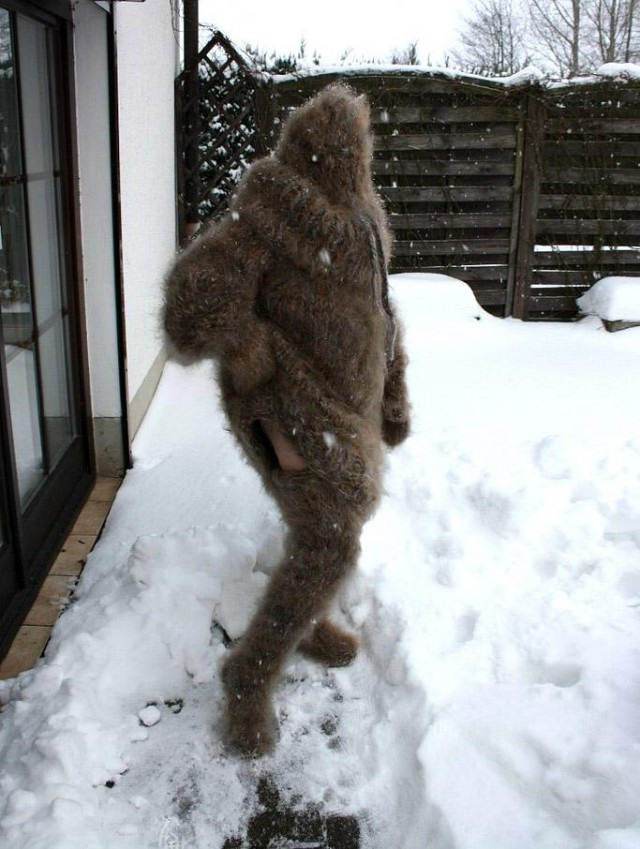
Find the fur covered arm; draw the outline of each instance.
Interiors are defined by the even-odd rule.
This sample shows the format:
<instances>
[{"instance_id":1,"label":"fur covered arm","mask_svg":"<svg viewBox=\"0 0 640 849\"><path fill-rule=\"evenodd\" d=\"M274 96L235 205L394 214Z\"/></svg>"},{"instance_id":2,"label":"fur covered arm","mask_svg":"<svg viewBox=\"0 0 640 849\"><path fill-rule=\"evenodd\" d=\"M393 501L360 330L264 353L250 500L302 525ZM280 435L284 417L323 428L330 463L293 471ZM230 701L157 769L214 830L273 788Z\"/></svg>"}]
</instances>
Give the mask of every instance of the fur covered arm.
<instances>
[{"instance_id":1,"label":"fur covered arm","mask_svg":"<svg viewBox=\"0 0 640 849\"><path fill-rule=\"evenodd\" d=\"M256 245L238 223L229 218L214 226L178 257L166 280L164 311L163 316L165 329L178 351L201 358L220 357L230 369L239 390L247 390L269 378L274 370L268 327L255 313L255 303L259 282L269 259L266 248Z\"/></svg>"},{"instance_id":2,"label":"fur covered arm","mask_svg":"<svg viewBox=\"0 0 640 849\"><path fill-rule=\"evenodd\" d=\"M408 359L404 346L400 327L398 327L395 343L393 360L389 363L385 382L383 400L383 440L391 447L398 445L406 439L410 431L410 407L405 375Z\"/></svg>"},{"instance_id":3,"label":"fur covered arm","mask_svg":"<svg viewBox=\"0 0 640 849\"><path fill-rule=\"evenodd\" d=\"M272 157L261 160L252 166L235 199L234 209L241 220L245 219L258 236L265 240L276 244L288 254L295 256L300 249L299 241L318 243L329 250L336 249L356 238L360 227L358 214L347 207L330 203L314 184Z\"/></svg>"}]
</instances>

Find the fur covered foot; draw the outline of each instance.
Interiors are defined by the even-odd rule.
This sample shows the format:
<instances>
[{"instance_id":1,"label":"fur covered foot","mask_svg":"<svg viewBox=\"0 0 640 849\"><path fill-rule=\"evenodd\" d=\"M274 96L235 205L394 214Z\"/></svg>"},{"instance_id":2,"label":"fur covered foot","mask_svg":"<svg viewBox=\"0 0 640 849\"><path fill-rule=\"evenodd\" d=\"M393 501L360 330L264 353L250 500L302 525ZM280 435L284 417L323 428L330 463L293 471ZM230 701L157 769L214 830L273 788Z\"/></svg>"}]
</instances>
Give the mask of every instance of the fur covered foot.
<instances>
[{"instance_id":1,"label":"fur covered foot","mask_svg":"<svg viewBox=\"0 0 640 849\"><path fill-rule=\"evenodd\" d=\"M327 666L334 667L348 666L356 657L358 649L358 642L355 636L344 631L326 620L317 624L309 636L304 639L298 646L298 650L304 655Z\"/></svg>"},{"instance_id":2,"label":"fur covered foot","mask_svg":"<svg viewBox=\"0 0 640 849\"><path fill-rule=\"evenodd\" d=\"M222 680L224 685L225 695L223 710L223 737L226 748L231 753L247 757L260 757L273 751L277 737L277 724L271 701L268 683L256 670L260 668L253 659L242 655L239 650L235 650L225 659L222 669Z\"/></svg>"}]
</instances>

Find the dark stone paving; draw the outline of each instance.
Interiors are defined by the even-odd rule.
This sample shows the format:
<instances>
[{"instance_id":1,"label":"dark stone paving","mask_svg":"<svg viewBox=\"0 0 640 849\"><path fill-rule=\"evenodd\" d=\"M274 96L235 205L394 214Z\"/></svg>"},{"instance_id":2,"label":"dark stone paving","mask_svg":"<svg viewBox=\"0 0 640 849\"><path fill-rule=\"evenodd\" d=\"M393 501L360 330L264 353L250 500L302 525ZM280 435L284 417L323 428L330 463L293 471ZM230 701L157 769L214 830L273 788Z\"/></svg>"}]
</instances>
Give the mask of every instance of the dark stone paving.
<instances>
[{"instance_id":1,"label":"dark stone paving","mask_svg":"<svg viewBox=\"0 0 640 849\"><path fill-rule=\"evenodd\" d=\"M297 849L360 849L360 828L357 820L351 816L333 815L324 815L314 806L287 807L281 800L279 792L271 780L267 777L261 779L258 786L259 811L250 819L245 835L227 838L222 849Z\"/></svg>"}]
</instances>

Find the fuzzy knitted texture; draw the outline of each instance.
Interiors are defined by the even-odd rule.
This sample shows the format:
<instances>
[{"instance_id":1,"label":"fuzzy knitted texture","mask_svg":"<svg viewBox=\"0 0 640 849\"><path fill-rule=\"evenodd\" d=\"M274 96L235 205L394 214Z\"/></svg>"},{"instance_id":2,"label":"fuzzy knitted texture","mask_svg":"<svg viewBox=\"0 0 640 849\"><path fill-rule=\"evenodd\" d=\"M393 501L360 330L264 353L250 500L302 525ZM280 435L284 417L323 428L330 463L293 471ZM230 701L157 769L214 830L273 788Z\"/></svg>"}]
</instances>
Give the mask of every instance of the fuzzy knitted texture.
<instances>
[{"instance_id":1,"label":"fuzzy knitted texture","mask_svg":"<svg viewBox=\"0 0 640 849\"><path fill-rule=\"evenodd\" d=\"M361 437L368 443L382 433L384 419L392 424L389 442L396 442L398 430L408 432L408 404L404 382L405 352L396 333L394 357L387 363L389 323L393 320L384 308L380 264L372 253L371 233L377 231L387 261L391 243L385 216L371 181L372 142L367 102L342 86L330 86L296 112L286 124L274 155L254 163L240 184L227 217L215 225L180 257L167 282L164 325L177 348L200 356L218 356L226 411L243 444L252 441L246 423L257 417L275 418L283 431L297 441L309 465L319 469L336 466L336 455Z\"/></svg>"},{"instance_id":2,"label":"fuzzy knitted texture","mask_svg":"<svg viewBox=\"0 0 640 849\"><path fill-rule=\"evenodd\" d=\"M402 441L409 431L409 409L404 377L406 357L387 291L386 269L391 243L387 222L371 180L372 141L368 103L342 85L328 87L298 110L286 123L274 154L253 164L239 186L227 217L213 226L179 257L167 281L164 321L167 332L179 350L198 356L217 358L223 405L234 435L279 506L288 531L285 557L271 580L261 604L239 646L230 653L224 665L226 742L246 754L261 754L273 746L275 730L270 694L288 654L298 646L309 656L326 663L347 663L356 655L357 641L326 620L328 605L357 560L362 525L372 513L380 497L384 439L390 446ZM282 470L268 434L279 432L301 459L302 472Z\"/></svg>"}]
</instances>

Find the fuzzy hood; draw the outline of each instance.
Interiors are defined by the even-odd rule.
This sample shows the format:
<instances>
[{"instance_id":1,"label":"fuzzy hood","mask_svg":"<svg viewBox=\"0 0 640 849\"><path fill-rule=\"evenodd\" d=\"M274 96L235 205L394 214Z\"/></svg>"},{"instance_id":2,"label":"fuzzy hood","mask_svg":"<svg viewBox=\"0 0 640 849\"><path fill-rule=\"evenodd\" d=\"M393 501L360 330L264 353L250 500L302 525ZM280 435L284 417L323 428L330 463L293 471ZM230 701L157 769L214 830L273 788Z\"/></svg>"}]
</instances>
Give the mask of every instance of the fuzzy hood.
<instances>
[{"instance_id":1,"label":"fuzzy hood","mask_svg":"<svg viewBox=\"0 0 640 849\"><path fill-rule=\"evenodd\" d=\"M285 165L317 186L334 203L346 202L369 191L371 180L371 163L373 143L370 127L370 111L366 99L342 84L335 84L328 87L297 110L286 123L275 151L275 156Z\"/></svg>"},{"instance_id":2,"label":"fuzzy hood","mask_svg":"<svg viewBox=\"0 0 640 849\"><path fill-rule=\"evenodd\" d=\"M342 254L347 246L367 236L373 227L380 235L385 259L389 258L391 243L384 213L372 184L371 167L373 144L369 123L370 113L366 100L342 84L329 86L297 110L287 121L274 153L254 163L243 179L232 201L231 208L235 217L244 221L258 240L305 271L315 274L327 274L326 252ZM318 246L318 251L309 251L309 244Z\"/></svg>"}]
</instances>

